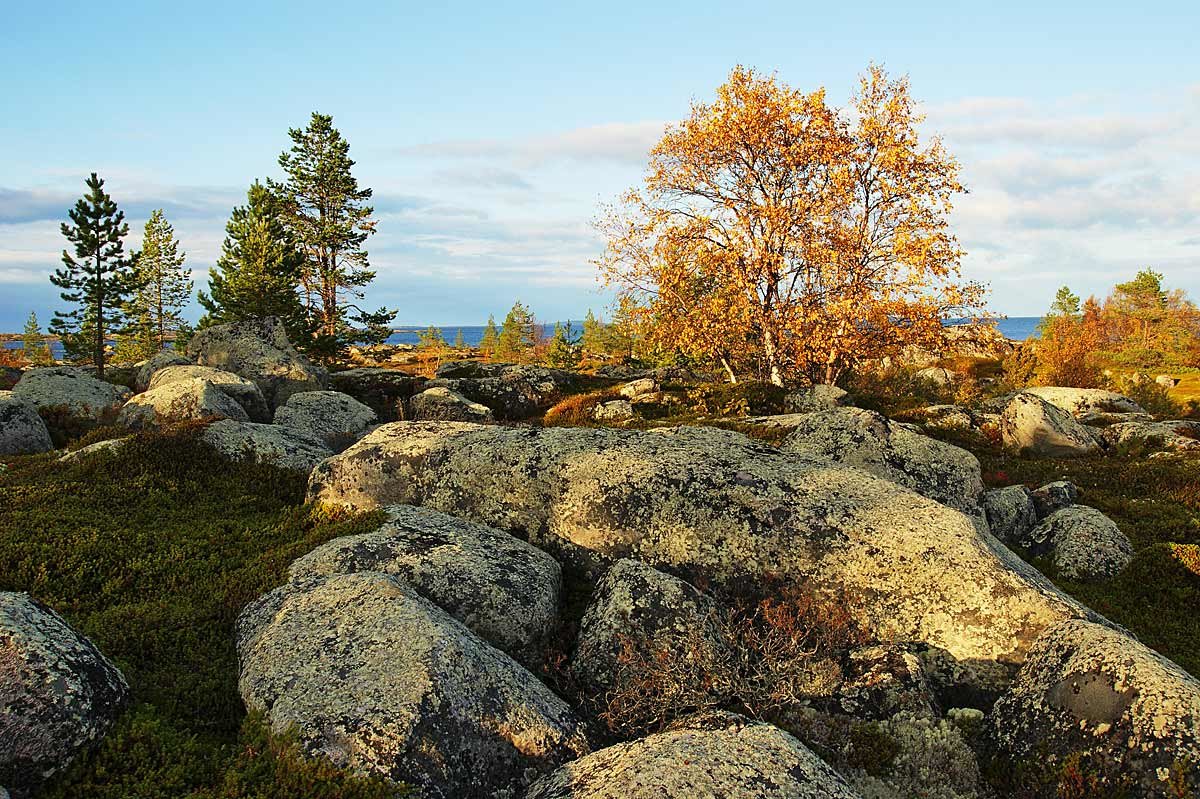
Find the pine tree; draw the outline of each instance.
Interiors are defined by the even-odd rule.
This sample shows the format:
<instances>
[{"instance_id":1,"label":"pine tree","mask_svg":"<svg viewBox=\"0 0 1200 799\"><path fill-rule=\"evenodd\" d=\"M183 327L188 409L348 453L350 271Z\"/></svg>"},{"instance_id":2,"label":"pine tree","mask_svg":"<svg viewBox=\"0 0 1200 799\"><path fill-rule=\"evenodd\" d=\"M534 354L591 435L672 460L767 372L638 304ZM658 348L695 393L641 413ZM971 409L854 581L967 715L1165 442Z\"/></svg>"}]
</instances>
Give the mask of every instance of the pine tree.
<instances>
[{"instance_id":1,"label":"pine tree","mask_svg":"<svg viewBox=\"0 0 1200 799\"><path fill-rule=\"evenodd\" d=\"M141 287L130 304L129 315L137 321L136 326L142 330L138 338L152 342L147 357L163 349L169 334L176 334L184 323L182 312L192 294L193 286L189 270L184 268L186 254L180 251L173 227L166 219L162 209L155 209L145 226L142 246L138 259L137 270Z\"/></svg>"},{"instance_id":2,"label":"pine tree","mask_svg":"<svg viewBox=\"0 0 1200 799\"><path fill-rule=\"evenodd\" d=\"M103 377L107 336L118 331L123 318L122 310L129 297L139 287L134 258L125 255L123 239L129 232L123 213L103 189L104 181L93 172L86 182L88 190L69 213L73 225L61 224L61 232L74 246L74 256L64 249L62 256L64 266L51 275L51 282L62 290L60 295L64 301L75 306L71 310L54 314L51 331L60 335L69 352L78 355L90 347L90 356L99 376Z\"/></svg>"},{"instance_id":3,"label":"pine tree","mask_svg":"<svg viewBox=\"0 0 1200 799\"><path fill-rule=\"evenodd\" d=\"M536 332L533 313L518 300L509 311L499 333L496 354L502 360L510 360L519 362L536 343Z\"/></svg>"},{"instance_id":4,"label":"pine tree","mask_svg":"<svg viewBox=\"0 0 1200 799\"><path fill-rule=\"evenodd\" d=\"M444 348L446 343L440 329L431 324L426 330L418 333L418 347L430 349Z\"/></svg>"},{"instance_id":5,"label":"pine tree","mask_svg":"<svg viewBox=\"0 0 1200 799\"><path fill-rule=\"evenodd\" d=\"M31 312L25 325L23 333L23 353L26 360L36 365L45 365L50 361L49 350L44 340L37 317L35 312Z\"/></svg>"},{"instance_id":6,"label":"pine tree","mask_svg":"<svg viewBox=\"0 0 1200 799\"><path fill-rule=\"evenodd\" d=\"M457 331L454 341L454 348L458 350L466 349L463 331L460 327Z\"/></svg>"},{"instance_id":7,"label":"pine tree","mask_svg":"<svg viewBox=\"0 0 1200 799\"><path fill-rule=\"evenodd\" d=\"M227 235L217 264L209 273L209 294L200 291L198 298L207 313L200 323L202 327L248 318L272 316L279 318L292 341L302 348L312 339L306 313L298 294L301 272L305 263L305 255L283 222L279 201L267 187L255 181L248 191L247 204L235 208L226 227Z\"/></svg>"},{"instance_id":8,"label":"pine tree","mask_svg":"<svg viewBox=\"0 0 1200 799\"><path fill-rule=\"evenodd\" d=\"M499 332L495 322L494 315L489 315L488 320L483 332L479 346L481 353L486 359L490 359L495 356L499 345Z\"/></svg>"},{"instance_id":9,"label":"pine tree","mask_svg":"<svg viewBox=\"0 0 1200 799\"><path fill-rule=\"evenodd\" d=\"M547 365L556 368L570 369L578 366L581 358L579 347L579 338L574 334L571 323L569 321L564 325L556 322L553 335L547 348L546 359Z\"/></svg>"},{"instance_id":10,"label":"pine tree","mask_svg":"<svg viewBox=\"0 0 1200 799\"><path fill-rule=\"evenodd\" d=\"M581 345L584 352L593 355L601 355L606 354L606 347L604 338L605 326L594 314L589 308L582 324L582 330Z\"/></svg>"},{"instance_id":11,"label":"pine tree","mask_svg":"<svg viewBox=\"0 0 1200 799\"><path fill-rule=\"evenodd\" d=\"M300 279L309 315L318 337L318 350L332 358L353 342L380 343L386 339L396 312L383 308L372 312L363 310L355 302L364 298L362 288L375 280L363 244L375 231L376 221L372 219L373 208L365 203L372 197L372 189L360 188L350 169L356 164L349 156L349 144L334 126L332 117L313 112L307 128L288 130L294 146L279 156L279 163L288 177L284 183L270 183L283 202L286 224L305 251L306 263Z\"/></svg>"}]
</instances>

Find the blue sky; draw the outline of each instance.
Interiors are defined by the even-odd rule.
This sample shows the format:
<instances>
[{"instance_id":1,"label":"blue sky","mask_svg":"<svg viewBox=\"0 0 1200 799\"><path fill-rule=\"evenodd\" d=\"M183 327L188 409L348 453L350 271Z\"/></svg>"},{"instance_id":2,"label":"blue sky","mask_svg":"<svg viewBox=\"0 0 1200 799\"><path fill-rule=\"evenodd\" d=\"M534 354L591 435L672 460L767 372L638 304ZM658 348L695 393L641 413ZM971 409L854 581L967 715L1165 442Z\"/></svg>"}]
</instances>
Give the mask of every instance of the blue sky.
<instances>
[{"instance_id":1,"label":"blue sky","mask_svg":"<svg viewBox=\"0 0 1200 799\"><path fill-rule=\"evenodd\" d=\"M691 98L707 99L737 62L774 72L801 89L827 88L832 102L844 105L856 76L872 59L909 76L928 116L926 129L941 134L962 162L970 194L959 201L954 224L967 251L964 274L992 284L992 309L1013 315L1039 314L1063 282L1083 294L1100 292L1144 265L1154 266L1195 297L1200 295L1200 63L1193 42L1200 20L1195 4L1038 3L968 4L835 3L809 7L794 2L774 4L684 3L363 4L269 3L15 5L7 10L0 48L0 330L17 330L31 309L45 321L60 302L47 279L64 245L57 227L92 169L102 174L137 234L153 207L163 207L179 233L200 287L219 251L225 219L253 179L275 175L288 128L304 124L313 109L331 114L351 144L359 182L375 189L380 232L368 244L378 276L369 299L400 309L399 323L474 324L522 299L546 319L573 317L606 304L590 264L603 248L590 224L601 204L639 181L647 150L668 122L685 117Z\"/></svg>"}]
</instances>

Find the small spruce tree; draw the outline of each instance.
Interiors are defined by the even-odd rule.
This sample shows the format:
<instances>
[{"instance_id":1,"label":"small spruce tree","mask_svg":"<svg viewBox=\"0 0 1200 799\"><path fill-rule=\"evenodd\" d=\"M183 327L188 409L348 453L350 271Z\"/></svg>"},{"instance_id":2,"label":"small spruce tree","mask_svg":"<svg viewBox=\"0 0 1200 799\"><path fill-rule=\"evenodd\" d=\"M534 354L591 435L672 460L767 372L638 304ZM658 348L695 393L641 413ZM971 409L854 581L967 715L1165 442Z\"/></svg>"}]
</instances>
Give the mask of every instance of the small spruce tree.
<instances>
[{"instance_id":1,"label":"small spruce tree","mask_svg":"<svg viewBox=\"0 0 1200 799\"><path fill-rule=\"evenodd\" d=\"M569 369L577 367L581 358L579 339L574 333L569 320L565 325L555 322L554 332L547 348L546 359L547 365L556 368Z\"/></svg>"},{"instance_id":2,"label":"small spruce tree","mask_svg":"<svg viewBox=\"0 0 1200 799\"><path fill-rule=\"evenodd\" d=\"M493 358L496 354L499 344L499 332L495 322L494 315L489 315L488 320L481 338L479 347L482 355L487 359Z\"/></svg>"},{"instance_id":3,"label":"small spruce tree","mask_svg":"<svg viewBox=\"0 0 1200 799\"><path fill-rule=\"evenodd\" d=\"M462 350L466 348L463 330L461 328L457 330L453 345L455 349Z\"/></svg>"},{"instance_id":4,"label":"small spruce tree","mask_svg":"<svg viewBox=\"0 0 1200 799\"><path fill-rule=\"evenodd\" d=\"M39 323L35 312L31 312L28 318L23 331L23 353L26 360L35 365L45 365L51 361L50 352L48 345L41 332Z\"/></svg>"},{"instance_id":5,"label":"small spruce tree","mask_svg":"<svg viewBox=\"0 0 1200 799\"><path fill-rule=\"evenodd\" d=\"M537 332L533 314L530 309L518 300L509 311L499 332L496 355L499 359L520 362L536 344Z\"/></svg>"}]
</instances>

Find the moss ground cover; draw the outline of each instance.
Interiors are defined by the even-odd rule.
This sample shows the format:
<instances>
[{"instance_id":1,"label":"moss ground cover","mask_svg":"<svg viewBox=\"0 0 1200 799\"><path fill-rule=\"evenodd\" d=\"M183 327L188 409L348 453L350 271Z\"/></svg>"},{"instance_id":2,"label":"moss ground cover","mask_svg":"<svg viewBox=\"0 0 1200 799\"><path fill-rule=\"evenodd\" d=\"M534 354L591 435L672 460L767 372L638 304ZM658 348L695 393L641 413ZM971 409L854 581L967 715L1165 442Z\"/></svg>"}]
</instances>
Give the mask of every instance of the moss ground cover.
<instances>
[{"instance_id":1,"label":"moss ground cover","mask_svg":"<svg viewBox=\"0 0 1200 799\"><path fill-rule=\"evenodd\" d=\"M232 624L246 602L281 582L290 561L328 539L371 529L379 520L371 515L336 518L303 506L304 478L273 467L225 462L196 439L196 429L140 436L116 454L102 454L74 464L59 464L51 455L5 459L0 467L0 590L28 591L57 610L119 665L132 686L132 705L100 748L47 790L50 797L235 799L389 797L403 793L394 786L350 776L322 762L302 758L293 740L269 736L259 718L247 717L236 690L237 667Z\"/></svg>"}]
</instances>

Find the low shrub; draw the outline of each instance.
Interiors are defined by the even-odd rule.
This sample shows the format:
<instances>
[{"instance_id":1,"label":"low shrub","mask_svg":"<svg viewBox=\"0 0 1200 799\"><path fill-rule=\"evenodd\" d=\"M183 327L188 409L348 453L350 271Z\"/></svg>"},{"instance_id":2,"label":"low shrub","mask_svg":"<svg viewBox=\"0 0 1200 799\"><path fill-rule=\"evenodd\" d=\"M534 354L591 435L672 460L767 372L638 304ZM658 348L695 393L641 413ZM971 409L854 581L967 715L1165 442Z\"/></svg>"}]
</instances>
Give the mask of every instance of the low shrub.
<instances>
[{"instance_id":1,"label":"low shrub","mask_svg":"<svg viewBox=\"0 0 1200 799\"><path fill-rule=\"evenodd\" d=\"M593 426L597 423L593 417L594 410L605 402L621 398L615 390L605 389L600 391L571 395L560 401L547 410L542 420L543 426Z\"/></svg>"},{"instance_id":2,"label":"low shrub","mask_svg":"<svg viewBox=\"0 0 1200 799\"><path fill-rule=\"evenodd\" d=\"M767 382L749 381L733 384L727 382L703 384L689 389L686 394L686 402L692 412L709 416L752 416L780 414L784 409L784 400L788 392L785 388Z\"/></svg>"}]
</instances>

